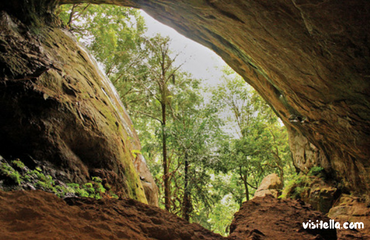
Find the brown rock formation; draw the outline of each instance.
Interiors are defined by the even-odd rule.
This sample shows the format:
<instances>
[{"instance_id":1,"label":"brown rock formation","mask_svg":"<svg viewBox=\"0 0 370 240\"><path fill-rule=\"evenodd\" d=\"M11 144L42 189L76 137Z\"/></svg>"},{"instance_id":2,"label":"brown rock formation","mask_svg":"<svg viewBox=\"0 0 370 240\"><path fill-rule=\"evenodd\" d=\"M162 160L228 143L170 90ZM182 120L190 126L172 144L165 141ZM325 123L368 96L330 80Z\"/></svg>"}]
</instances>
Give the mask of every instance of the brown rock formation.
<instances>
[{"instance_id":1,"label":"brown rock formation","mask_svg":"<svg viewBox=\"0 0 370 240\"><path fill-rule=\"evenodd\" d=\"M0 154L9 157L19 157L31 167L40 164L54 177L67 182L84 183L93 176L98 176L111 185L113 190L121 197L129 197L146 203L147 201L140 176L145 177L146 187L146 192L151 204L157 204L157 188L142 157L133 155L131 150L140 150L140 144L131 121L109 81L103 77L94 62L84 49L76 44L72 37L62 30L46 23L37 18L39 22L32 19L28 22L23 19L24 23L5 12L1 10L0 18Z\"/></svg>"},{"instance_id":2,"label":"brown rock formation","mask_svg":"<svg viewBox=\"0 0 370 240\"><path fill-rule=\"evenodd\" d=\"M254 199L256 197L263 197L267 195L271 195L275 197L276 199L279 195L279 191L281 191L283 187L283 184L280 179L278 175L274 173L273 173L271 174L270 174L263 179L260 185L256 191L254 195Z\"/></svg>"},{"instance_id":3,"label":"brown rock formation","mask_svg":"<svg viewBox=\"0 0 370 240\"><path fill-rule=\"evenodd\" d=\"M0 191L0 203L1 207L0 216L0 240L17 240L32 239L36 240L47 239L79 240L106 239L116 240L120 239L131 240L226 240L226 238L213 233L197 224L191 224L180 218L156 207L143 204L134 200L124 200L104 199L97 201L93 199L66 199L67 203L52 194L39 191L28 191L4 192Z\"/></svg>"},{"instance_id":4,"label":"brown rock formation","mask_svg":"<svg viewBox=\"0 0 370 240\"><path fill-rule=\"evenodd\" d=\"M263 197L257 197L247 202L244 202L240 210L234 216L233 222L230 227L230 239L236 240L255 239L269 239L273 240L277 239L282 240L294 240L298 239L302 240L307 239L337 239L335 229L304 229L302 223L307 223L310 219L313 223L317 221L329 222L329 218L326 217L321 213L317 211L313 211L309 206L295 200L283 200L277 199L270 195Z\"/></svg>"},{"instance_id":5,"label":"brown rock formation","mask_svg":"<svg viewBox=\"0 0 370 240\"><path fill-rule=\"evenodd\" d=\"M288 127L290 135L290 143L292 148L296 166L305 172L312 166L321 165L348 189L361 192L370 190L370 105L369 101L370 83L370 53L369 49L370 15L370 2L366 0L340 1L334 0L317 0L313 1L299 0L258 1L240 0L233 1L217 0L191 1L147 0L143 1L123 0L60 0L60 3L107 3L141 8L162 22L174 28L186 36L214 50L267 100Z\"/></svg>"},{"instance_id":6,"label":"brown rock formation","mask_svg":"<svg viewBox=\"0 0 370 240\"><path fill-rule=\"evenodd\" d=\"M149 206L133 200L126 200L104 199L100 200L90 199L70 199L62 200L52 194L39 191L24 191L4 192L0 191L0 240L47 239L77 239L81 240L100 239L161 240L224 240L269 239L274 240L321 239L318 234L328 240L335 239L335 230L311 230L306 231L302 229L302 221L321 219L325 221L328 220L318 212L313 211L308 207L294 200L278 200L270 196L263 198L256 198L244 204L240 212L236 214L231 227L231 235L227 238L211 232L196 224L190 224L186 221L172 214L153 206Z\"/></svg>"},{"instance_id":7,"label":"brown rock formation","mask_svg":"<svg viewBox=\"0 0 370 240\"><path fill-rule=\"evenodd\" d=\"M309 176L302 174L287 186L285 187L283 192L282 197L285 198L299 199L309 204L316 210L318 210L325 214L328 213L333 204L339 197L340 193L333 182L325 178L324 173L322 173L317 176Z\"/></svg>"},{"instance_id":8,"label":"brown rock formation","mask_svg":"<svg viewBox=\"0 0 370 240\"><path fill-rule=\"evenodd\" d=\"M348 240L353 239L370 239L370 216L369 199L367 199L367 204L365 199L361 199L357 197L352 196L343 194L334 205L330 210L327 216L342 224L346 222L351 223L355 223L357 224L362 223L363 225L361 228L359 224L356 229L341 229L337 230L338 235L338 239L344 239Z\"/></svg>"}]
</instances>

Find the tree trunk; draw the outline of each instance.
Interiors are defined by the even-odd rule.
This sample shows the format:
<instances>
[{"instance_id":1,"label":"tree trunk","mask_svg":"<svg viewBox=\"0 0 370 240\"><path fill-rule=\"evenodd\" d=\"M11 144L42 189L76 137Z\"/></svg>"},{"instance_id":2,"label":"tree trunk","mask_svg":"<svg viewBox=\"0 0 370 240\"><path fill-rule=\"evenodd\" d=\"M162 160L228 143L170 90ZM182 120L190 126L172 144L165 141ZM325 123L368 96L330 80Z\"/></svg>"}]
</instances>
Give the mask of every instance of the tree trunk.
<instances>
[{"instance_id":1,"label":"tree trunk","mask_svg":"<svg viewBox=\"0 0 370 240\"><path fill-rule=\"evenodd\" d=\"M239 167L239 173L240 177L243 182L245 190L246 200L249 201L249 190L247 180L247 175L244 175L242 171L242 167L240 165Z\"/></svg>"},{"instance_id":2,"label":"tree trunk","mask_svg":"<svg viewBox=\"0 0 370 240\"><path fill-rule=\"evenodd\" d=\"M165 129L166 125L166 106L165 102L162 102L161 106L162 110L162 145L163 165L163 175L164 184L165 204L165 208L168 212L170 209L170 190L169 173L169 169L167 157L166 137Z\"/></svg>"},{"instance_id":3,"label":"tree trunk","mask_svg":"<svg viewBox=\"0 0 370 240\"><path fill-rule=\"evenodd\" d=\"M247 178L245 175L243 178L243 181L245 189L246 200L249 201L249 190L247 182Z\"/></svg>"},{"instance_id":4,"label":"tree trunk","mask_svg":"<svg viewBox=\"0 0 370 240\"><path fill-rule=\"evenodd\" d=\"M183 218L188 221L190 220L191 204L190 194L188 185L189 179L189 165L187 153L185 151L185 172L184 189L183 208Z\"/></svg>"}]
</instances>

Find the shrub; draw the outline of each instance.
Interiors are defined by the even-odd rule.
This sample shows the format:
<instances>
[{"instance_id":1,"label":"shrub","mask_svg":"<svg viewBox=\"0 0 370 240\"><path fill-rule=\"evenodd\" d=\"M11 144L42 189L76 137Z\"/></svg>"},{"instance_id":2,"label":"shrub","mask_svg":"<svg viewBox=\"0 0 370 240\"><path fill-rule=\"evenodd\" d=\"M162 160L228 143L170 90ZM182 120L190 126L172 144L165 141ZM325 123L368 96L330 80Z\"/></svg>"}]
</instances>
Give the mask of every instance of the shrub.
<instances>
[{"instance_id":1,"label":"shrub","mask_svg":"<svg viewBox=\"0 0 370 240\"><path fill-rule=\"evenodd\" d=\"M105 182L106 189L103 184L103 180L97 176L92 176L92 182L85 183L81 185L77 183L66 183L67 186L63 185L57 184L51 175L46 175L40 167L37 167L33 170L28 169L22 161L18 159L11 161L11 165L4 160L5 162L2 161L0 165L0 177L11 180L6 184L14 185L14 183L22 188L28 189L29 185L33 185L36 189L40 189L45 191L54 193L59 197L64 197L67 193L70 194L82 197L88 197L98 199L100 199L104 196L115 198L119 197L111 190L111 186ZM23 171L19 172L12 167L13 166L22 170ZM107 194L107 188L110 191Z\"/></svg>"},{"instance_id":2,"label":"shrub","mask_svg":"<svg viewBox=\"0 0 370 240\"><path fill-rule=\"evenodd\" d=\"M25 167L24 163L18 159L14 160L12 160L11 163L21 169L24 169Z\"/></svg>"},{"instance_id":3,"label":"shrub","mask_svg":"<svg viewBox=\"0 0 370 240\"><path fill-rule=\"evenodd\" d=\"M310 176L316 176L320 174L324 169L322 167L318 166L315 166L311 168L308 174Z\"/></svg>"}]
</instances>

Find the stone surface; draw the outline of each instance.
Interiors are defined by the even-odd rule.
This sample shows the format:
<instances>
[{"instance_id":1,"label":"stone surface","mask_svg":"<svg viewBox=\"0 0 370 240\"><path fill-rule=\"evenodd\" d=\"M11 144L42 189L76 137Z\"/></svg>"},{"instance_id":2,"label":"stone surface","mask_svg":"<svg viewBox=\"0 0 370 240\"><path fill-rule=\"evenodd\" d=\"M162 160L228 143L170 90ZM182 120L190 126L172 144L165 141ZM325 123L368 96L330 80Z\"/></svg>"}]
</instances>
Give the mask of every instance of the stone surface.
<instances>
[{"instance_id":1,"label":"stone surface","mask_svg":"<svg viewBox=\"0 0 370 240\"><path fill-rule=\"evenodd\" d=\"M275 197L276 199L279 195L279 192L282 190L283 186L283 184L280 179L278 175L274 173L270 174L263 179L260 185L256 191L254 195L254 197L263 197L267 195L271 195Z\"/></svg>"},{"instance_id":2,"label":"stone surface","mask_svg":"<svg viewBox=\"0 0 370 240\"><path fill-rule=\"evenodd\" d=\"M300 201L292 200L285 200L277 199L270 195L267 196L262 198L258 197L246 202L244 202L240 210L235 215L230 227L230 234L229 238L235 240L243 240L248 239L252 240L257 239L269 239L273 240L277 239L281 240L314 239L336 239L336 230L304 229L302 223L310 221L317 222L315 220L327 222L330 220L323 214L314 210L309 206Z\"/></svg>"},{"instance_id":3,"label":"stone surface","mask_svg":"<svg viewBox=\"0 0 370 240\"><path fill-rule=\"evenodd\" d=\"M233 1L221 0L186 1L154 0L137 1L123 0L60 0L60 3L79 3L83 2L108 3L141 8L158 20L174 28L182 34L212 49L218 54L266 99L288 127L296 166L303 171L313 166L322 166L338 180L343 182L344 187L356 192L370 191L370 68L369 36L370 32L370 2L366 0L339 1L335 0L288 0L266 1L237 0Z\"/></svg>"},{"instance_id":4,"label":"stone surface","mask_svg":"<svg viewBox=\"0 0 370 240\"><path fill-rule=\"evenodd\" d=\"M39 191L24 191L4 192L0 191L0 203L1 207L0 216L0 240L23 240L27 239L40 240L58 239L69 240L90 240L92 239L127 240L227 240L228 239L217 234L213 233L197 224L192 224L166 211L154 206L147 205L131 199L118 200L110 199L103 199L98 201L94 199L79 199L71 198L64 201L52 194Z\"/></svg>"},{"instance_id":5,"label":"stone surface","mask_svg":"<svg viewBox=\"0 0 370 240\"><path fill-rule=\"evenodd\" d=\"M318 210L324 213L328 213L334 202L336 201L340 194L335 182L329 181L322 176L309 176L302 174L296 178L294 182L287 186L283 191L282 197L287 198L299 199L309 204L316 210Z\"/></svg>"},{"instance_id":6,"label":"stone surface","mask_svg":"<svg viewBox=\"0 0 370 240\"><path fill-rule=\"evenodd\" d=\"M263 198L256 198L244 204L240 212L236 214L231 229L231 236L225 237L215 234L197 224L188 222L164 210L132 200L126 199L121 200L109 199L98 200L69 198L64 201L52 194L39 191L20 191L6 192L0 191L0 240L18 240L31 239L36 240L55 239L72 240L77 239L85 240L96 239L155 240L253 240L257 239L286 240L304 240L323 239L316 235L320 234L328 240L335 239L335 231L327 230L316 230L306 231L302 229L302 221L321 219L327 221L328 219L318 212L299 202L291 200L279 200L270 196Z\"/></svg>"},{"instance_id":7,"label":"stone surface","mask_svg":"<svg viewBox=\"0 0 370 240\"><path fill-rule=\"evenodd\" d=\"M111 185L113 190L120 196L132 198L146 203L147 199L140 176L144 176L147 183L145 187L150 204L156 204L157 189L145 162L141 160L141 156L133 154L133 150L140 150L141 147L131 121L110 82L102 75L94 61L81 46L79 46L67 32L54 26L43 23L25 25L16 18L9 15L0 10L0 154L9 159L19 158L32 168L39 163L54 176L66 182L72 182L83 183L97 175Z\"/></svg>"},{"instance_id":8,"label":"stone surface","mask_svg":"<svg viewBox=\"0 0 370 240\"><path fill-rule=\"evenodd\" d=\"M345 229L337 230L338 238L341 239L370 239L370 210L369 199L367 199L368 202L366 203L366 199L362 199L355 197L349 195L343 194L330 210L327 216L342 224L345 222L354 223L364 223L363 228L355 229L351 230Z\"/></svg>"},{"instance_id":9,"label":"stone surface","mask_svg":"<svg viewBox=\"0 0 370 240\"><path fill-rule=\"evenodd\" d=\"M150 172L145 159L141 154L138 154L134 161L134 165L138 172L139 173L141 182L144 188L144 191L149 204L156 206L158 206L158 188L155 183L153 178L151 172Z\"/></svg>"}]
</instances>

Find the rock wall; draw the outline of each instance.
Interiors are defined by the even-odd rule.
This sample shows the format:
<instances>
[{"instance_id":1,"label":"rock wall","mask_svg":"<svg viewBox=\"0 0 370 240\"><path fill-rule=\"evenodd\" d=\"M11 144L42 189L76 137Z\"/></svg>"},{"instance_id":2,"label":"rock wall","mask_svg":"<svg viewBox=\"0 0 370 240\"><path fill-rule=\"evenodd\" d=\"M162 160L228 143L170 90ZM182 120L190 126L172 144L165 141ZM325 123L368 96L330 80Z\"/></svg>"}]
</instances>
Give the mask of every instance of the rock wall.
<instances>
[{"instance_id":1,"label":"rock wall","mask_svg":"<svg viewBox=\"0 0 370 240\"><path fill-rule=\"evenodd\" d=\"M311 166L320 165L336 179L347 189L360 192L369 192L370 188L370 98L370 53L369 49L370 17L370 2L366 0L341 1L333 0L292 0L262 1L240 0L231 1L223 0L184 1L154 0L137 1L123 0L60 0L60 3L79 3L83 2L116 4L141 8L158 20L174 28L186 36L212 49L219 55L266 99L288 127L295 164L300 170L307 171Z\"/></svg>"},{"instance_id":2,"label":"rock wall","mask_svg":"<svg viewBox=\"0 0 370 240\"><path fill-rule=\"evenodd\" d=\"M8 158L20 158L31 167L40 164L54 177L69 182L83 183L95 176L101 177L119 196L133 198L145 203L157 204L157 188L142 156L133 154L131 150L140 150L141 146L130 119L122 105L117 94L109 81L101 74L94 61L82 47L78 45L68 33L57 27L57 19L53 17L48 7L42 8L37 6L47 1L28 2L18 6L15 1L10 4L2 2L0 8L0 154ZM43 17L28 17L39 12ZM145 194L143 185L141 179L145 179Z\"/></svg>"}]
</instances>

